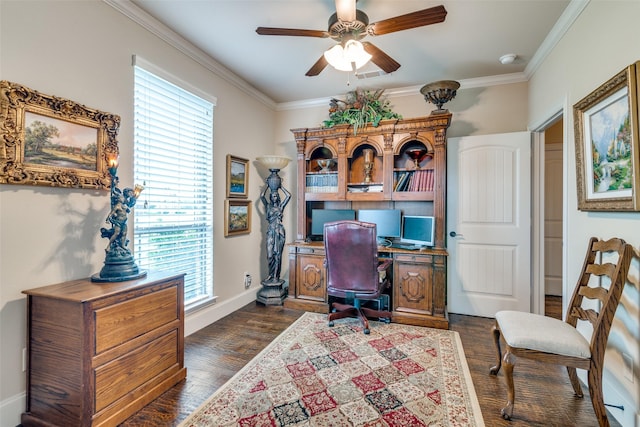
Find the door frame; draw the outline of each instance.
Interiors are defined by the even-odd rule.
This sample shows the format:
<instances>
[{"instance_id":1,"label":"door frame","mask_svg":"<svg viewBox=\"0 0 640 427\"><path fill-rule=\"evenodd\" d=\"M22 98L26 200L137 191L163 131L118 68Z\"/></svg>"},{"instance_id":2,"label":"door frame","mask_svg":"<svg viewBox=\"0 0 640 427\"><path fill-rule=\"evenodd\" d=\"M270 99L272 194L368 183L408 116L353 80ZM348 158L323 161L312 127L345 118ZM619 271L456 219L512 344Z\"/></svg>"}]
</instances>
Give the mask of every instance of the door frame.
<instances>
[{"instance_id":1,"label":"door frame","mask_svg":"<svg viewBox=\"0 0 640 427\"><path fill-rule=\"evenodd\" d=\"M570 107L566 98L565 98L562 106L556 109L540 122L529 127L532 133L532 219L532 263L531 267L532 277L531 302L532 312L545 315L545 297L544 274L545 269L544 258L544 228L545 196L544 192L545 162L544 146L545 142L544 131L563 117L568 117ZM563 173L562 186L564 195L563 200L562 215L563 219L562 232L563 247L562 251L564 260L567 260L567 246L566 242L567 232L567 208L568 164L568 157L567 152L568 136L567 121L566 118L563 122ZM566 280L566 263L563 261L562 265L563 295L563 319L564 317L564 302L566 298L567 287Z\"/></svg>"}]
</instances>

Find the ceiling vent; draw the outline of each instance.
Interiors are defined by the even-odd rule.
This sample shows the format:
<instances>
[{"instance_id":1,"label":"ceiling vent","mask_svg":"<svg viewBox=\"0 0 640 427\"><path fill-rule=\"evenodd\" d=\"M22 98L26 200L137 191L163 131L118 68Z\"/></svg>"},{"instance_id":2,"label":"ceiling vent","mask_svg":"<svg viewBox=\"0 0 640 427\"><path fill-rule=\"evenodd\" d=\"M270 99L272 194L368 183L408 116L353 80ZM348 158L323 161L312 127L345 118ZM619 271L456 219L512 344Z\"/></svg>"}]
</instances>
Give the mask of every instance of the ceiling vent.
<instances>
[{"instance_id":1,"label":"ceiling vent","mask_svg":"<svg viewBox=\"0 0 640 427\"><path fill-rule=\"evenodd\" d=\"M359 72L356 75L358 79L365 79L372 78L389 74L391 73L386 73L382 70L373 70L375 71Z\"/></svg>"}]
</instances>

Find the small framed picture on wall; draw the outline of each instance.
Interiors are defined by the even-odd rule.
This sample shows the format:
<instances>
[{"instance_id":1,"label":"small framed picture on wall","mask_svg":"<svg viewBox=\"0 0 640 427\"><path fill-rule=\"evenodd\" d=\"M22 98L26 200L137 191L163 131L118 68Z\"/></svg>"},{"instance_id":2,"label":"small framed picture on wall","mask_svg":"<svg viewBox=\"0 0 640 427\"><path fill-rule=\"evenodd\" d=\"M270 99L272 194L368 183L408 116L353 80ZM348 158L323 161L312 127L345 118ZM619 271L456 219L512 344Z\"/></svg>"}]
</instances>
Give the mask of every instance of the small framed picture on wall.
<instances>
[{"instance_id":1,"label":"small framed picture on wall","mask_svg":"<svg viewBox=\"0 0 640 427\"><path fill-rule=\"evenodd\" d=\"M248 194L249 160L231 155L227 155L226 162L227 160L226 167L226 194L227 198L247 198Z\"/></svg>"},{"instance_id":2,"label":"small framed picture on wall","mask_svg":"<svg viewBox=\"0 0 640 427\"><path fill-rule=\"evenodd\" d=\"M251 231L251 200L226 199L225 202L225 237L244 234L249 234Z\"/></svg>"}]
</instances>

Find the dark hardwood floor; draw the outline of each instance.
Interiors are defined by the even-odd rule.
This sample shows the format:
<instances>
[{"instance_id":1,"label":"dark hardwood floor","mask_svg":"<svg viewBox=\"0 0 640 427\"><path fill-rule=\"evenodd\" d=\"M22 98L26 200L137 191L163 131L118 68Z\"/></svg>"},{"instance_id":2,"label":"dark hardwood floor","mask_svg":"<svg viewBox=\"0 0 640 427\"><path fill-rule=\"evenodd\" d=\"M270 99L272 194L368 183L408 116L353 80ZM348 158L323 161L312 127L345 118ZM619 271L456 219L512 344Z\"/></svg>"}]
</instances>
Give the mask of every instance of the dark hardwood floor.
<instances>
[{"instance_id":1,"label":"dark hardwood floor","mask_svg":"<svg viewBox=\"0 0 640 427\"><path fill-rule=\"evenodd\" d=\"M252 303L207 327L185 338L185 361L188 371L186 379L172 388L120 426L126 427L153 426L175 426L198 407L213 393L303 313L277 306L264 306ZM496 377L489 374L489 369L495 362L495 350L491 333L492 319L451 314L450 319L450 329L460 333L469 367L484 419L487 427L506 426L541 426L584 427L597 426L586 385L583 389L585 397L581 399L574 396L565 368L522 359L518 360L515 370L516 401L513 420L509 422L501 418L500 409L506 401L506 389L502 372ZM561 314L561 303L559 298L547 298L547 314L559 318ZM610 415L611 426L620 426Z\"/></svg>"}]
</instances>

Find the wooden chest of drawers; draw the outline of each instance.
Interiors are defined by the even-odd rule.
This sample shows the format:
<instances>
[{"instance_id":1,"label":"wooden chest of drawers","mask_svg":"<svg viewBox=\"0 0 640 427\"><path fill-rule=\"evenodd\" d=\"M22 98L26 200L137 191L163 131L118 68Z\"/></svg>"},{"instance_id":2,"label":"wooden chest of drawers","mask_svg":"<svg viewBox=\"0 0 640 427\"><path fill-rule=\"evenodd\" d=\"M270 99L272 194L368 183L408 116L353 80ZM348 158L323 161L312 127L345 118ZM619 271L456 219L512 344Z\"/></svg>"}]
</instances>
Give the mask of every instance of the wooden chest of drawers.
<instances>
[{"instance_id":1,"label":"wooden chest of drawers","mask_svg":"<svg viewBox=\"0 0 640 427\"><path fill-rule=\"evenodd\" d=\"M96 283L84 279L23 291L27 295L28 333L27 405L21 421L23 426L116 426L146 405L186 376L184 364L184 274L170 276L151 274L144 278L132 281L112 283Z\"/></svg>"}]
</instances>

